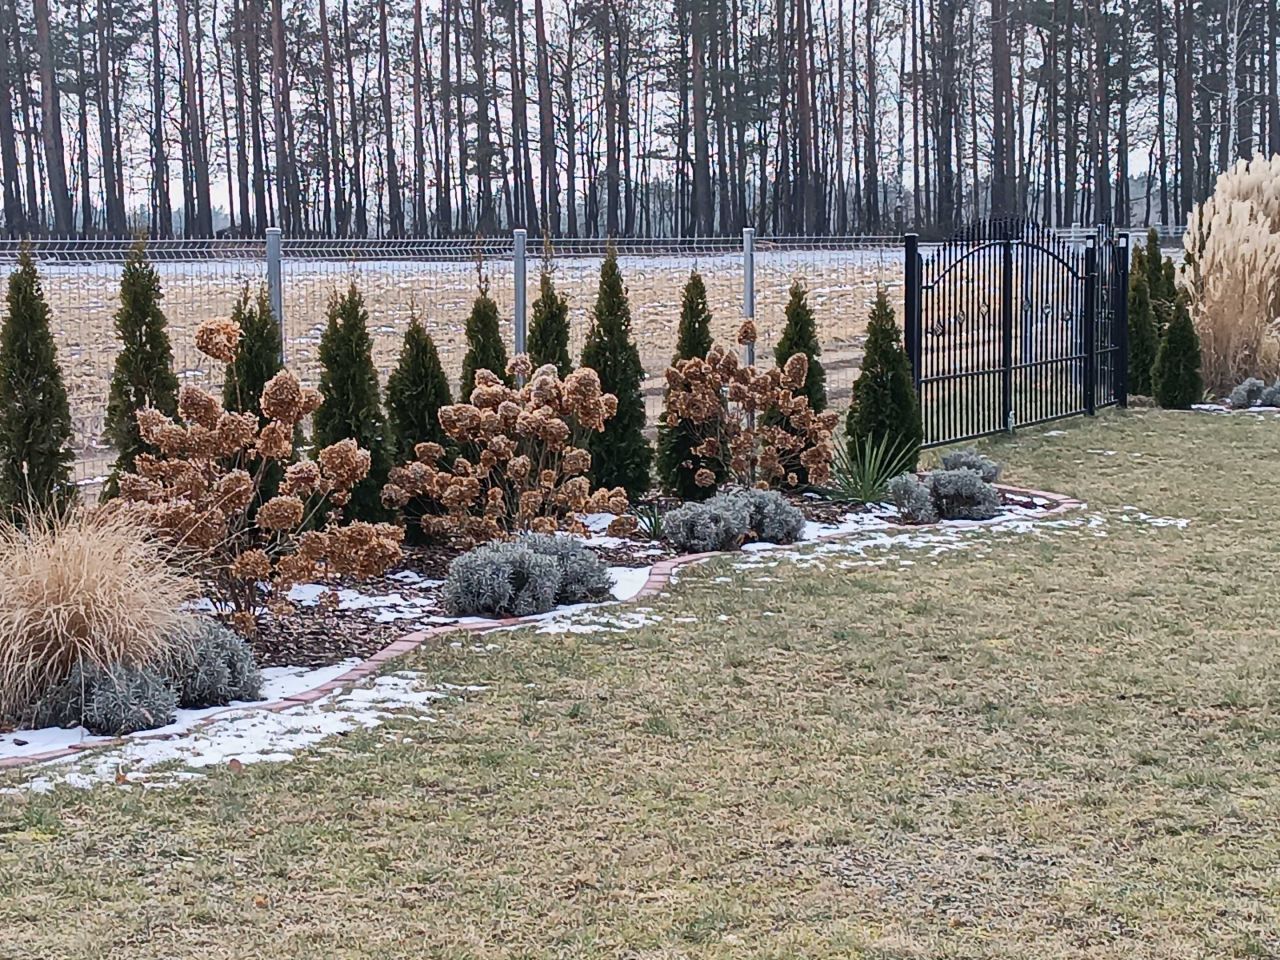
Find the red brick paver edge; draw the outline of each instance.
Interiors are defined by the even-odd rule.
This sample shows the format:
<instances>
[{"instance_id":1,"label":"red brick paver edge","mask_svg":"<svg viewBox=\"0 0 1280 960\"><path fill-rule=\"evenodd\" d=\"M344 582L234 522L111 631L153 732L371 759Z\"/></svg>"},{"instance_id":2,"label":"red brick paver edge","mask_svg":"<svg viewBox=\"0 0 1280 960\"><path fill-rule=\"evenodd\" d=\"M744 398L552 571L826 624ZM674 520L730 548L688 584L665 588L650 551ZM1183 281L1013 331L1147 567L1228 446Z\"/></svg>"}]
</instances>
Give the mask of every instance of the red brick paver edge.
<instances>
[{"instance_id":1,"label":"red brick paver edge","mask_svg":"<svg viewBox=\"0 0 1280 960\"><path fill-rule=\"evenodd\" d=\"M278 700L237 707L231 706L203 718L180 732L143 734L125 738L96 740L27 756L0 758L0 771L66 758L85 751L121 745L131 741L154 739L161 740L183 736L232 712L253 711L279 712L317 701L358 681L377 674L388 663L448 634L462 632L478 634L539 621L540 615L478 622L446 624L402 636L341 675L318 686ZM673 576L680 568L733 552L722 551L689 554L657 562L651 566L647 580L632 598L616 603L629 603L657 596L670 584ZM997 488L1010 498L1045 502L1033 505L1042 509L1036 520L1082 508L1083 502L1060 494L1002 485ZM811 543L831 542L855 535L855 531L831 534L806 542ZM920 526L888 524L889 529L924 529Z\"/></svg>"}]
</instances>

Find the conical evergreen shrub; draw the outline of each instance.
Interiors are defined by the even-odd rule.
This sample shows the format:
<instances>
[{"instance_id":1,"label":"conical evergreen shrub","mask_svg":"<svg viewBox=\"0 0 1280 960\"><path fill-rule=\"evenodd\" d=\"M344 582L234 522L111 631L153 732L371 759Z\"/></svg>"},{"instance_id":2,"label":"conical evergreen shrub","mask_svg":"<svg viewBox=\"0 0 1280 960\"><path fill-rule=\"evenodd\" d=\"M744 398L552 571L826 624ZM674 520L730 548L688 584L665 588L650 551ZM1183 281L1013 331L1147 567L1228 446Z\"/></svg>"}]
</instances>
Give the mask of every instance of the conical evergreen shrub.
<instances>
[{"instance_id":1,"label":"conical evergreen shrub","mask_svg":"<svg viewBox=\"0 0 1280 960\"><path fill-rule=\"evenodd\" d=\"M511 386L511 378L506 375L508 356L500 332L500 320L497 304L488 296L487 286L483 286L474 303L466 323L465 334L469 349L464 357L460 397L461 402L468 403L475 384L475 372L480 369L488 369Z\"/></svg>"},{"instance_id":2,"label":"conical evergreen shrub","mask_svg":"<svg viewBox=\"0 0 1280 960\"><path fill-rule=\"evenodd\" d=\"M667 412L664 405L663 417L659 420L657 450L657 474L663 490L684 500L703 500L713 495L724 480L726 471L721 459L709 459L696 455L692 450L702 442L692 425L682 422L674 428L667 426ZM684 287L676 350L671 363L696 357L705 357L712 347L711 316L707 302L705 285L700 274L695 269ZM702 468L711 470L715 478L715 485L706 487L694 483L694 475Z\"/></svg>"},{"instance_id":3,"label":"conical evergreen shrub","mask_svg":"<svg viewBox=\"0 0 1280 960\"><path fill-rule=\"evenodd\" d=\"M233 307L231 319L242 329L235 360L226 368L223 392L223 407L228 410L255 413L263 426L267 420L261 412L261 393L271 378L283 368L280 326L272 311L267 291L263 287L252 297L247 286ZM284 465L277 460L258 464L242 464L251 471L262 470L256 501L259 505L277 495L284 473ZM294 434L295 450L302 442L300 427Z\"/></svg>"},{"instance_id":4,"label":"conical evergreen shrub","mask_svg":"<svg viewBox=\"0 0 1280 960\"><path fill-rule=\"evenodd\" d=\"M1129 346L1128 369L1128 391L1139 396L1152 396L1152 370L1159 342L1148 286L1147 274L1143 271L1131 272L1128 299L1128 338Z\"/></svg>"},{"instance_id":5,"label":"conical evergreen shrub","mask_svg":"<svg viewBox=\"0 0 1280 960\"><path fill-rule=\"evenodd\" d=\"M260 398L263 389L273 376L282 369L280 325L272 312L267 291L261 288L253 298L246 287L233 307L231 319L241 328L241 338L235 359L226 369L223 393L223 408L243 412L253 412L261 418Z\"/></svg>"},{"instance_id":6,"label":"conical evergreen shrub","mask_svg":"<svg viewBox=\"0 0 1280 960\"><path fill-rule=\"evenodd\" d=\"M414 459L414 447L421 442L435 442L445 446L447 439L439 423L438 412L441 407L452 403L448 382L440 361L436 345L419 318L414 316L405 334L397 366L388 378L386 396L388 437L393 461L401 463Z\"/></svg>"},{"instance_id":7,"label":"conical evergreen shrub","mask_svg":"<svg viewBox=\"0 0 1280 960\"><path fill-rule=\"evenodd\" d=\"M846 441L852 459L861 445L888 443L890 450L900 453L907 462L907 469L914 470L917 464L923 435L919 406L910 364L892 308L883 288L878 291L870 316L861 370L853 388L851 405L846 418Z\"/></svg>"},{"instance_id":8,"label":"conical evergreen shrub","mask_svg":"<svg viewBox=\"0 0 1280 960\"><path fill-rule=\"evenodd\" d=\"M809 399L810 408L816 412L826 409L825 371L818 359L821 349L814 316L807 302L807 292L802 282L798 280L791 285L789 299L785 313L786 322L775 349L775 362L780 367L784 366L787 360L796 353L804 353L808 359L808 372L803 392Z\"/></svg>"},{"instance_id":9,"label":"conical evergreen shrub","mask_svg":"<svg viewBox=\"0 0 1280 960\"><path fill-rule=\"evenodd\" d=\"M388 438L394 464L405 463L415 460L415 448L418 443L434 442L447 447L448 440L439 422L438 414L441 407L452 403L448 381L443 369L433 340L416 315L405 334L397 366L388 378L386 396ZM428 506L418 497L402 507L408 543L422 543L427 539L420 522Z\"/></svg>"},{"instance_id":10,"label":"conical evergreen shrub","mask_svg":"<svg viewBox=\"0 0 1280 960\"><path fill-rule=\"evenodd\" d=\"M6 314L0 332L0 509L8 518L21 519L25 510L60 512L74 499L72 431L68 399L49 322L49 310L32 256L24 247L19 256L18 269L9 277Z\"/></svg>"},{"instance_id":11,"label":"conical evergreen shrub","mask_svg":"<svg viewBox=\"0 0 1280 960\"><path fill-rule=\"evenodd\" d=\"M556 291L550 271L544 268L540 278L540 295L533 305L532 321L527 340L527 353L534 369L547 364L554 364L560 377L566 376L573 368L568 349L569 339L569 309L567 299Z\"/></svg>"},{"instance_id":12,"label":"conical evergreen shrub","mask_svg":"<svg viewBox=\"0 0 1280 960\"><path fill-rule=\"evenodd\" d=\"M323 401L313 417L313 446L318 450L350 437L371 454L370 472L354 489L344 515L350 519L378 521L386 514L379 498L390 468L390 458L380 401L377 374L371 355L372 343L367 327L368 315L361 295L353 282L344 296L335 294L329 305L327 326L319 346L319 357L322 368L319 386Z\"/></svg>"},{"instance_id":13,"label":"conical evergreen shrub","mask_svg":"<svg viewBox=\"0 0 1280 960\"><path fill-rule=\"evenodd\" d=\"M153 407L171 418L177 414L178 380L172 368L173 356L165 317L160 304L162 296L158 274L146 258L144 241L139 241L130 251L122 273L119 308L114 319L115 330L121 342L110 387L105 425L105 437L118 454L103 497L116 495L118 473L132 471L139 452L156 452L140 438L135 413L145 407Z\"/></svg>"},{"instance_id":14,"label":"conical evergreen shrub","mask_svg":"<svg viewBox=\"0 0 1280 960\"><path fill-rule=\"evenodd\" d=\"M1186 409L1203 399L1203 385L1200 372L1201 358L1199 340L1191 320L1185 297L1179 297L1175 303L1173 317L1165 331L1158 349L1152 373L1154 396L1159 406L1170 409Z\"/></svg>"},{"instance_id":15,"label":"conical evergreen shrub","mask_svg":"<svg viewBox=\"0 0 1280 960\"><path fill-rule=\"evenodd\" d=\"M652 451L643 433L645 414L641 385L644 373L637 348L632 338L629 304L618 265L616 252L611 246L602 265L597 299L593 312L593 320L584 348L581 365L597 370L603 391L617 396L618 408L614 417L607 421L604 432L591 434L587 445L592 457L593 486L610 488L621 486L632 498L641 495L649 489Z\"/></svg>"}]
</instances>

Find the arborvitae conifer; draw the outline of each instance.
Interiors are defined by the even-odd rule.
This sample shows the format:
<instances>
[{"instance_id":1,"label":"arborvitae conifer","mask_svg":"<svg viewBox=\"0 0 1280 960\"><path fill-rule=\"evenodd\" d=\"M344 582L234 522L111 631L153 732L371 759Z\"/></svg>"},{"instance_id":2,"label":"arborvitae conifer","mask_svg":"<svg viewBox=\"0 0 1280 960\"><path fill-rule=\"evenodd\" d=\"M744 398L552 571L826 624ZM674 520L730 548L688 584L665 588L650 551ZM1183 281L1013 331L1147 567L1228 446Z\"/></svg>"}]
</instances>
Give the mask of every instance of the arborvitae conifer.
<instances>
[{"instance_id":1,"label":"arborvitae conifer","mask_svg":"<svg viewBox=\"0 0 1280 960\"><path fill-rule=\"evenodd\" d=\"M821 352L814 316L807 302L807 293L803 284L798 280L791 285L789 301L785 313L786 322L775 349L775 362L781 368L791 356L797 353L804 353L808 359L808 372L803 392L808 397L810 406L815 412L824 410L827 404L825 385L825 371L817 358Z\"/></svg>"},{"instance_id":2,"label":"arborvitae conifer","mask_svg":"<svg viewBox=\"0 0 1280 960\"><path fill-rule=\"evenodd\" d=\"M910 364L893 311L884 289L879 289L871 314L860 374L853 388L851 405L846 418L846 436L852 457L858 445L887 443L892 451L901 451L909 460L908 469L915 469L923 439L921 417Z\"/></svg>"},{"instance_id":3,"label":"arborvitae conifer","mask_svg":"<svg viewBox=\"0 0 1280 960\"><path fill-rule=\"evenodd\" d=\"M554 364L559 375L562 379L572 370L572 363L568 350L569 338L569 310L567 299L556 291L550 269L543 269L540 279L540 295L533 305L532 320L527 341L527 352L534 370L546 364Z\"/></svg>"},{"instance_id":4,"label":"arborvitae conifer","mask_svg":"<svg viewBox=\"0 0 1280 960\"><path fill-rule=\"evenodd\" d=\"M466 322L465 331L468 349L464 357L460 398L461 402L468 403L475 384L475 372L480 369L488 369L511 386L511 380L506 373L508 357L500 332L499 310L496 303L488 296L487 285L483 285L480 293L474 302L472 311Z\"/></svg>"},{"instance_id":5,"label":"arborvitae conifer","mask_svg":"<svg viewBox=\"0 0 1280 960\"><path fill-rule=\"evenodd\" d=\"M235 360L227 366L223 391L223 404L226 409L257 414L261 418L260 398L263 388L282 368L280 326L272 311L266 290L261 288L253 298L246 287L233 307L232 318L241 328L241 336Z\"/></svg>"},{"instance_id":6,"label":"arborvitae conifer","mask_svg":"<svg viewBox=\"0 0 1280 960\"><path fill-rule=\"evenodd\" d=\"M598 295L582 358L582 366L597 370L603 391L617 396L618 408L614 417L607 421L604 432L591 434L587 444L592 457L592 473L595 485L610 488L621 486L634 498L649 489L652 451L643 433L645 413L641 384L644 373L637 348L631 336L630 310L615 251L611 246L601 267Z\"/></svg>"},{"instance_id":7,"label":"arborvitae conifer","mask_svg":"<svg viewBox=\"0 0 1280 960\"><path fill-rule=\"evenodd\" d=\"M50 327L48 307L32 256L24 247L19 256L18 267L9 278L6 314L0 332L0 508L6 517L20 521L27 510L60 512L74 499L72 433L68 398L57 360L56 348Z\"/></svg>"},{"instance_id":8,"label":"arborvitae conifer","mask_svg":"<svg viewBox=\"0 0 1280 960\"><path fill-rule=\"evenodd\" d=\"M658 428L657 471L660 482L666 491L685 500L701 500L710 497L726 476L722 460L704 458L692 452L700 443L697 430L690 424L682 422L674 428L666 426L667 414L665 407ZM672 364L682 360L706 356L712 345L711 316L707 303L705 286L700 274L696 270L691 273L684 289L676 349ZM716 480L715 486L703 487L694 482L695 472L704 468L711 470Z\"/></svg>"},{"instance_id":9,"label":"arborvitae conifer","mask_svg":"<svg viewBox=\"0 0 1280 960\"><path fill-rule=\"evenodd\" d=\"M171 418L177 415L178 380L173 370L173 355L160 302L162 297L158 275L146 258L144 241L139 241L130 251L122 273L119 308L113 321L121 345L110 386L105 425L105 437L118 454L103 497L116 495L118 473L132 471L138 453L155 451L139 435L135 413L145 407L153 407Z\"/></svg>"},{"instance_id":10,"label":"arborvitae conifer","mask_svg":"<svg viewBox=\"0 0 1280 960\"><path fill-rule=\"evenodd\" d=\"M322 368L319 387L324 401L313 417L313 445L317 450L351 437L372 456L369 474L353 491L345 516L352 519L377 521L386 515L379 498L390 468L389 452L380 402L377 374L371 355L372 343L367 326L368 317L361 295L353 283L344 296L335 295L329 305L327 326L319 345L319 357Z\"/></svg>"},{"instance_id":11,"label":"arborvitae conifer","mask_svg":"<svg viewBox=\"0 0 1280 960\"><path fill-rule=\"evenodd\" d=\"M1186 409L1203 399L1203 385L1200 372L1201 362L1200 344L1188 311L1186 299L1180 296L1175 302L1173 316L1161 340L1152 373L1154 396L1159 406L1170 409Z\"/></svg>"},{"instance_id":12,"label":"arborvitae conifer","mask_svg":"<svg viewBox=\"0 0 1280 960\"><path fill-rule=\"evenodd\" d=\"M447 439L438 420L438 409L452 403L449 386L433 340L419 319L414 316L405 334L397 366L388 378L386 396L388 436L394 462L403 463L414 459L414 448L420 442L435 442L445 446Z\"/></svg>"},{"instance_id":13,"label":"arborvitae conifer","mask_svg":"<svg viewBox=\"0 0 1280 960\"><path fill-rule=\"evenodd\" d=\"M1140 396L1152 396L1152 370L1159 342L1145 271L1137 271L1130 274L1130 288L1128 296L1128 339L1129 347L1128 370L1128 392Z\"/></svg>"}]
</instances>

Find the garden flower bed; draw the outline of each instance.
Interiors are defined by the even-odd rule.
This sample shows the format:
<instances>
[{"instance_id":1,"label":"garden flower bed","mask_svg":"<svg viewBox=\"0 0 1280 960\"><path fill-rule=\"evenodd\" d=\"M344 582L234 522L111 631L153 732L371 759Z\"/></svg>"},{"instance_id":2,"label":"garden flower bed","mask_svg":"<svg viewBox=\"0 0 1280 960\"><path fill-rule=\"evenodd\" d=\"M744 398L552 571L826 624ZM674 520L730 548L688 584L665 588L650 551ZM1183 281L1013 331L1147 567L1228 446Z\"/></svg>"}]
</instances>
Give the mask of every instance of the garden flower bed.
<instances>
[{"instance_id":1,"label":"garden flower bed","mask_svg":"<svg viewBox=\"0 0 1280 960\"><path fill-rule=\"evenodd\" d=\"M380 673L391 660L455 633L477 634L529 623L544 623L546 632L596 630L599 624L574 622L595 608L611 608L658 594L681 566L721 554L713 553L679 554L663 541L611 536L603 532L612 517L594 514L585 518L590 532L579 540L590 550L609 560L610 596L596 603L563 604L527 617L484 618L451 616L444 612L442 575L456 552L441 549L407 550L404 562L384 575L364 582L299 584L291 589L292 612L268 615L252 645L262 669L261 699L196 710L177 710L170 724L122 737L94 736L81 727L0 732L0 768L73 758L85 751L116 744L171 741L169 748L133 748L152 756L167 749L178 758L182 740L214 722L256 713L286 714L307 706L341 708L347 689ZM892 504L844 506L812 496L792 495L788 499L806 514L803 532L789 548L856 537L874 532L994 526L1011 522L1042 520L1082 505L1067 496L1001 485L999 513L985 520L943 520L931 525L906 525ZM256 759L288 759L277 740L296 745L296 725L267 720L247 721L238 745L220 741L213 755L230 761L237 752ZM418 691L414 700L401 692L393 702L423 705L450 692ZM769 543L746 543L741 550L756 553L783 546ZM317 738L343 726L322 721L314 724ZM604 620L625 626L627 621L613 614ZM271 663L292 658L297 664Z\"/></svg>"}]
</instances>

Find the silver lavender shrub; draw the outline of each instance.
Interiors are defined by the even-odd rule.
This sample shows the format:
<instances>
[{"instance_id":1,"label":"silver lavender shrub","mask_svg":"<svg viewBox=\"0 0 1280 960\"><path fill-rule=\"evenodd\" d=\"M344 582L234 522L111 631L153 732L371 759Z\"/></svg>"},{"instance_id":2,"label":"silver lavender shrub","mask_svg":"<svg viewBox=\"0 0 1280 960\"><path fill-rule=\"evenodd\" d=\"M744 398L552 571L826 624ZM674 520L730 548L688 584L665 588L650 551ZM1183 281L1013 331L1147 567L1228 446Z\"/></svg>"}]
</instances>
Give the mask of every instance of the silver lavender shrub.
<instances>
[{"instance_id":1,"label":"silver lavender shrub","mask_svg":"<svg viewBox=\"0 0 1280 960\"><path fill-rule=\"evenodd\" d=\"M979 453L971 447L942 455L942 469L949 471L963 469L969 469L977 472L985 483L997 483L1002 471L1002 466L994 460Z\"/></svg>"},{"instance_id":2,"label":"silver lavender shrub","mask_svg":"<svg viewBox=\"0 0 1280 960\"><path fill-rule=\"evenodd\" d=\"M803 535L805 524L803 512L778 492L771 490L748 489L721 496L737 496L745 498L749 509L749 527L757 540L779 544L792 544Z\"/></svg>"},{"instance_id":3,"label":"silver lavender shrub","mask_svg":"<svg viewBox=\"0 0 1280 960\"><path fill-rule=\"evenodd\" d=\"M553 559L559 568L560 580L556 598L557 604L571 604L601 599L610 595L612 582L606 563L580 540L573 536L526 533L519 538L517 542L526 546L539 555Z\"/></svg>"},{"instance_id":4,"label":"silver lavender shrub","mask_svg":"<svg viewBox=\"0 0 1280 960\"><path fill-rule=\"evenodd\" d=\"M750 508L745 499L724 494L719 494L702 503L691 502L666 513L663 518L663 526L667 539L679 550L686 553L701 553L736 549L743 543L750 528Z\"/></svg>"},{"instance_id":5,"label":"silver lavender shrub","mask_svg":"<svg viewBox=\"0 0 1280 960\"><path fill-rule=\"evenodd\" d=\"M192 617L182 623L173 633L171 641L174 652L164 670L176 693L179 706L186 708L200 708L224 705L233 701L250 701L259 698L261 687L261 676L250 648L244 639L224 625L208 618Z\"/></svg>"},{"instance_id":6,"label":"silver lavender shrub","mask_svg":"<svg viewBox=\"0 0 1280 960\"><path fill-rule=\"evenodd\" d=\"M932 496L931 481L927 478L922 480L913 474L905 473L888 482L887 492L904 522L912 524L927 524L936 523L939 518Z\"/></svg>"},{"instance_id":7,"label":"silver lavender shrub","mask_svg":"<svg viewBox=\"0 0 1280 960\"><path fill-rule=\"evenodd\" d=\"M452 561L443 591L443 604L447 613L457 616L518 617L545 612L555 607L562 575L556 558L539 554L527 544L519 542L490 542L472 549Z\"/></svg>"},{"instance_id":8,"label":"silver lavender shrub","mask_svg":"<svg viewBox=\"0 0 1280 960\"><path fill-rule=\"evenodd\" d=\"M36 727L82 725L95 735L119 736L162 726L172 721L177 704L175 693L165 677L158 670L119 663L105 668L90 664L76 666L62 683L48 692L35 707L33 721Z\"/></svg>"},{"instance_id":9,"label":"silver lavender shrub","mask_svg":"<svg viewBox=\"0 0 1280 960\"><path fill-rule=\"evenodd\" d=\"M1233 409L1247 409L1258 403L1268 389L1265 383L1261 379L1250 377L1232 389L1227 399L1227 404Z\"/></svg>"},{"instance_id":10,"label":"silver lavender shrub","mask_svg":"<svg viewBox=\"0 0 1280 960\"><path fill-rule=\"evenodd\" d=\"M987 520L995 517L1000 511L1001 504L998 490L975 469L966 468L935 470L930 476L930 491L938 515L945 519Z\"/></svg>"}]
</instances>

